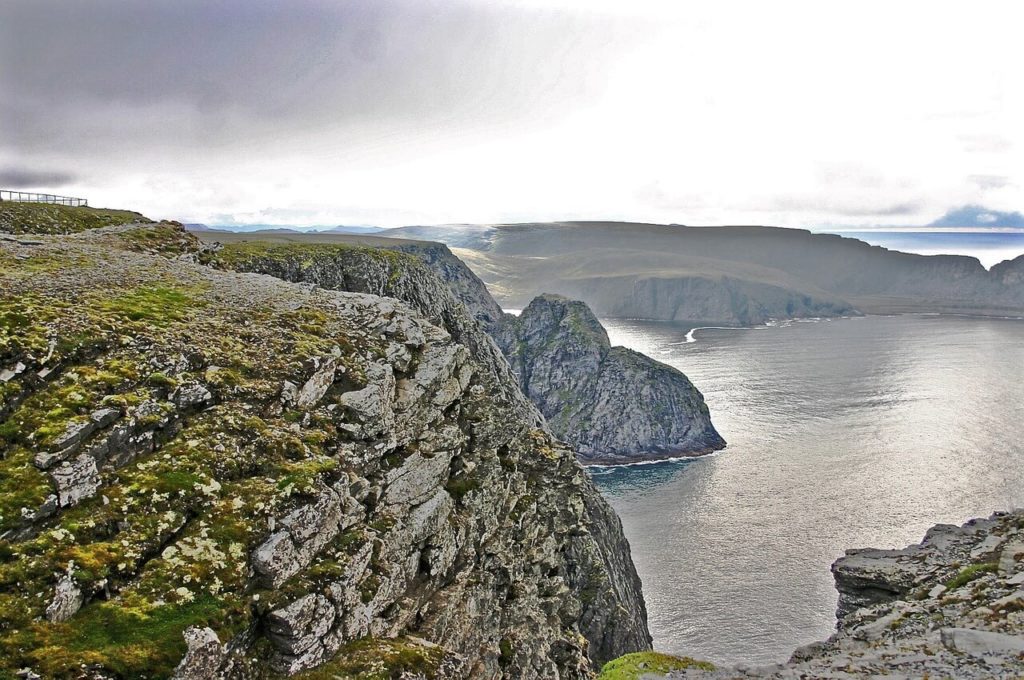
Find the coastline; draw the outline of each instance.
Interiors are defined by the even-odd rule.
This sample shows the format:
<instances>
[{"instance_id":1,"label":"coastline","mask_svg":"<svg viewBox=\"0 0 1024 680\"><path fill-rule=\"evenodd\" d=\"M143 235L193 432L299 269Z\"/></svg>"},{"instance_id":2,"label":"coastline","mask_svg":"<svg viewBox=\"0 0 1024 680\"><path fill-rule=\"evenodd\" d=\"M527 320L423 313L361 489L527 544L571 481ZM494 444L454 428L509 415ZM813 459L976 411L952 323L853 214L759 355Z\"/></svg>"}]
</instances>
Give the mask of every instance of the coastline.
<instances>
[{"instance_id":1,"label":"coastline","mask_svg":"<svg viewBox=\"0 0 1024 680\"><path fill-rule=\"evenodd\" d=\"M651 455L643 454L637 454L629 456L617 456L612 458L578 459L585 468L608 468L625 467L691 460L710 457L722 453L728 448L728 444L717 448L713 447L688 451L674 451Z\"/></svg>"}]
</instances>

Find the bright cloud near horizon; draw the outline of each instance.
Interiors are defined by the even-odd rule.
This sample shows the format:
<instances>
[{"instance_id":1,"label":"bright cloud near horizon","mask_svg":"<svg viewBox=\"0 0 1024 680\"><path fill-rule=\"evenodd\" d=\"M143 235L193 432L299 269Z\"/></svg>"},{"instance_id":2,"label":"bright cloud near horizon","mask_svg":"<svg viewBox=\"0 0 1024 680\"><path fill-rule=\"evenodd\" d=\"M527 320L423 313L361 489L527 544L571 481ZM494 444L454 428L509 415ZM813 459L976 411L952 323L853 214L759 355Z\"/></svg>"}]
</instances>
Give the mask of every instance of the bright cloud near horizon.
<instances>
[{"instance_id":1,"label":"bright cloud near horizon","mask_svg":"<svg viewBox=\"0 0 1024 680\"><path fill-rule=\"evenodd\" d=\"M6 0L0 27L0 185L87 196L92 204L137 209L153 217L219 224L372 225L608 219L696 224L771 224L800 227L910 226L926 224L963 205L1010 213L1024 209L1024 77L1018 46L1024 8L1019 2L865 1L856 3L728 1L701 3L647 0L397 0L391 1L113 0L73 3L54 0Z\"/></svg>"}]
</instances>

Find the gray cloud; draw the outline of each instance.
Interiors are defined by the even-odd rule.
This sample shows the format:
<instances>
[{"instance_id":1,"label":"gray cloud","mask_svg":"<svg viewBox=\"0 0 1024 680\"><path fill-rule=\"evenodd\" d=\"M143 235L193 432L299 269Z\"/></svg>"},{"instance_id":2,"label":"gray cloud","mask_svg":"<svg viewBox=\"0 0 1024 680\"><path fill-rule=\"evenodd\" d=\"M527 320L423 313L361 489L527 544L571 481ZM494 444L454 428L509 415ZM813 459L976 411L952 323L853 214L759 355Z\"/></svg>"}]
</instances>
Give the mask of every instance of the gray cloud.
<instances>
[{"instance_id":1,"label":"gray cloud","mask_svg":"<svg viewBox=\"0 0 1024 680\"><path fill-rule=\"evenodd\" d=\"M411 0L330 3L314 0L279 3L266 0L151 0L141 3L107 0L73 4L56 0L16 0L7 7L0 29L0 92L0 115L5 131L0 144L12 152L122 154L133 148L170 148L202 155L242 143L250 152L264 140L322 128L359 134L363 125L414 126L420 131L466 124L493 124L527 115L549 115L600 93L602 72L616 53L616 36L624 33L625 24L573 15L458 2ZM562 63L559 52L567 47L587 49L590 59Z\"/></svg>"},{"instance_id":2,"label":"gray cloud","mask_svg":"<svg viewBox=\"0 0 1024 680\"><path fill-rule=\"evenodd\" d=\"M1009 183L1009 177L1002 175L993 175L975 174L968 177L970 181L982 189L996 189L1006 187Z\"/></svg>"},{"instance_id":3,"label":"gray cloud","mask_svg":"<svg viewBox=\"0 0 1024 680\"><path fill-rule=\"evenodd\" d=\"M16 189L49 187L54 188L63 186L71 183L76 180L76 175L72 173L59 171L39 170L17 167L0 168L0 188Z\"/></svg>"},{"instance_id":4,"label":"gray cloud","mask_svg":"<svg viewBox=\"0 0 1024 680\"><path fill-rule=\"evenodd\" d=\"M822 212L847 217L896 217L913 216L922 210L922 204L917 201L889 200L881 196L845 195L830 195L822 194L803 196L781 196L776 198L769 209L776 210L798 212Z\"/></svg>"}]
</instances>

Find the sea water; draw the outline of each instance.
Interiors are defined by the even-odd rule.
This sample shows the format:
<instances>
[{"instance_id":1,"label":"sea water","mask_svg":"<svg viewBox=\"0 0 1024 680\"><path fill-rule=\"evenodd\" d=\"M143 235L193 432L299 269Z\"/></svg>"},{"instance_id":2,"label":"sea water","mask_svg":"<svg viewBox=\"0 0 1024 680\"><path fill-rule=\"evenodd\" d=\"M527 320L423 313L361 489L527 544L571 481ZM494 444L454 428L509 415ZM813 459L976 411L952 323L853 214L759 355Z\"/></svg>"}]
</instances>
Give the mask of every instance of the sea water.
<instances>
[{"instance_id":1,"label":"sea water","mask_svg":"<svg viewBox=\"0 0 1024 680\"><path fill-rule=\"evenodd\" d=\"M936 316L873 317L789 323L754 329L700 329L673 323L604 320L613 343L628 346L684 371L706 397L714 423L729 444L724 452L686 461L589 470L622 519L643 584L656 649L721 662L772 662L785 660L795 647L832 634L837 597L829 567L849 547L897 548L920 540L928 527L941 522L957 523L1001 509L1024 506L1024 321Z\"/></svg>"}]
</instances>

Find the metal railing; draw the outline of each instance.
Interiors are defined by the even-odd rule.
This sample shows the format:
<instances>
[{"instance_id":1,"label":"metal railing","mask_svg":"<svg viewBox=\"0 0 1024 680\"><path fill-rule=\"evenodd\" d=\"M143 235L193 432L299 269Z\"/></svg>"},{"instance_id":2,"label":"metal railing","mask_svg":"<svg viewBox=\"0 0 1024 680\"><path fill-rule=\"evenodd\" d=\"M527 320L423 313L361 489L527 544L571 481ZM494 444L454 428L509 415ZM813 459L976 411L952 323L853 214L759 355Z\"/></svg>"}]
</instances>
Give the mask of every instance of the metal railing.
<instances>
[{"instance_id":1,"label":"metal railing","mask_svg":"<svg viewBox=\"0 0 1024 680\"><path fill-rule=\"evenodd\" d=\"M0 201L21 202L44 203L77 207L88 206L87 199L81 198L48 194L5 190L0 190Z\"/></svg>"}]
</instances>

